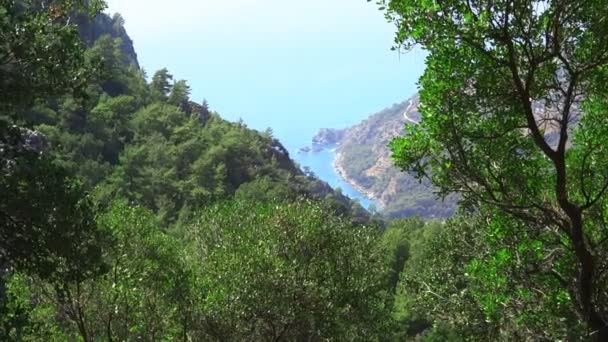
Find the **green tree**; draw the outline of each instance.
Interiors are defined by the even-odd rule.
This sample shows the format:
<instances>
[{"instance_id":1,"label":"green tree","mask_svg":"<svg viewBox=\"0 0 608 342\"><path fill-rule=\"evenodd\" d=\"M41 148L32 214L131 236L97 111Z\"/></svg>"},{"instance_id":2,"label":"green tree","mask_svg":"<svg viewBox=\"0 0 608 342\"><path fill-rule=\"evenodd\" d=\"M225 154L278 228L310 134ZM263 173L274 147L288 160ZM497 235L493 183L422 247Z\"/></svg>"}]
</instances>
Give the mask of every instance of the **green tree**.
<instances>
[{"instance_id":1,"label":"green tree","mask_svg":"<svg viewBox=\"0 0 608 342\"><path fill-rule=\"evenodd\" d=\"M121 51L122 42L120 38L112 38L109 34L105 34L96 40L91 48L87 49L86 54L86 60L98 67L95 74L97 79L95 80L100 86L103 91L111 96L116 96L127 92L128 81L126 77L130 76L127 72L129 65L127 65Z\"/></svg>"},{"instance_id":2,"label":"green tree","mask_svg":"<svg viewBox=\"0 0 608 342\"><path fill-rule=\"evenodd\" d=\"M35 99L53 95L62 95L70 91L81 92L87 79L87 71L84 55L84 48L75 25L67 25L71 12L84 10L81 1L68 0L50 1L3 1L0 7L0 39L3 43L0 47L0 115L18 114L14 111L23 106L32 104ZM88 11L91 16L97 14L106 4L102 1L88 1Z\"/></svg>"},{"instance_id":3,"label":"green tree","mask_svg":"<svg viewBox=\"0 0 608 342\"><path fill-rule=\"evenodd\" d=\"M590 337L608 341L608 299L606 290L607 236L605 229L608 181L606 174L607 98L605 83L608 77L608 9L603 1L468 1L384 0L378 2L387 9L387 17L397 23L396 43L408 47L420 44L428 53L426 70L420 81L422 121L420 125L407 127L408 133L391 144L396 162L403 169L417 172L420 177L429 177L444 193L461 192L464 204L483 205L508 215L511 224L498 224L502 228L524 225L526 234L540 241L543 255L549 261L538 272L551 274L557 286L566 291L573 311L588 325ZM504 257L515 261L513 251L504 250Z\"/></svg>"},{"instance_id":4,"label":"green tree","mask_svg":"<svg viewBox=\"0 0 608 342\"><path fill-rule=\"evenodd\" d=\"M211 113L209 105L206 99L204 99L199 109L198 108L199 118L203 123L207 122L207 121L211 115Z\"/></svg>"},{"instance_id":5,"label":"green tree","mask_svg":"<svg viewBox=\"0 0 608 342\"><path fill-rule=\"evenodd\" d=\"M0 170L0 187L3 195L0 199L0 270L3 274L7 266L49 277L57 272L68 272L70 277L86 276L88 270L85 266L94 260L99 252L91 242L97 239L91 206L78 185L69 177L69 173L52 161L47 152L46 139L38 132L19 127L24 124L23 113L37 100L43 100L50 96L68 94L82 94L83 86L91 70L84 57L84 48L74 25L69 24L69 16L73 11L84 11L83 3L76 1L55 1L51 4L46 1L8 1L0 6L0 35L3 42L0 48ZM104 3L99 1L91 1L89 9L91 15L97 13Z\"/></svg>"},{"instance_id":6,"label":"green tree","mask_svg":"<svg viewBox=\"0 0 608 342\"><path fill-rule=\"evenodd\" d=\"M189 97L191 91L190 87L185 80L179 80L172 86L170 94L167 101L173 105L177 106L185 112L190 114L191 110L189 103L190 100Z\"/></svg>"},{"instance_id":7,"label":"green tree","mask_svg":"<svg viewBox=\"0 0 608 342\"><path fill-rule=\"evenodd\" d=\"M37 139L42 139L36 132L19 129L16 139L21 142L4 141L0 138L0 190L3 195L0 199L0 318L0 339L8 340L12 331L22 325L28 324L30 313L27 305L20 305L16 315L10 304L10 285L8 296L5 287L5 281L11 272L23 272L51 282L62 282L79 281L104 272L104 265L101 259L101 246L104 239L94 220L95 213L89 198L85 197L80 185L71 178L64 168L58 166L46 155L32 149ZM19 321L12 320L16 317L21 317Z\"/></svg>"},{"instance_id":8,"label":"green tree","mask_svg":"<svg viewBox=\"0 0 608 342\"><path fill-rule=\"evenodd\" d=\"M8 339L12 323L3 320L8 309L5 282L9 272L16 270L33 274L49 279L82 279L99 271L100 250L96 244L100 241L93 218L94 213L88 199L84 197L79 185L71 179L70 174L49 157L45 139L38 132L23 128L29 119L25 114L36 101L45 100L52 96L70 94L80 98L84 93L86 83L93 70L84 55L84 48L75 26L69 22L71 14L87 11L93 17L104 5L103 1L89 1L86 6L80 1L3 1L0 7L0 115L0 231L0 315L3 319L0 339Z\"/></svg>"},{"instance_id":9,"label":"green tree","mask_svg":"<svg viewBox=\"0 0 608 342\"><path fill-rule=\"evenodd\" d=\"M445 227L437 221L426 222L418 218L408 218L390 221L382 236L380 247L385 259L385 263L389 269L387 280L388 287L393 295L389 303L393 318L396 322L392 337L395 341L413 337L428 329L433 323L429 316L426 305L422 310L423 305L415 301L418 297L414 295L414 289L407 281L410 276L416 276L431 269L444 279L452 275L443 274L436 269L437 262L431 262L431 255L426 253L429 244ZM432 279L442 280L440 276ZM436 303L427 305L432 308ZM424 279L427 283L430 279ZM432 286L437 285L431 282Z\"/></svg>"},{"instance_id":10,"label":"green tree","mask_svg":"<svg viewBox=\"0 0 608 342\"><path fill-rule=\"evenodd\" d=\"M0 167L0 190L4 195L0 201L0 262L3 268L8 265L23 271L30 271L42 277L50 277L60 272L65 277L85 277L90 269L100 257L100 250L96 243L101 240L100 235L94 222L94 212L88 199L84 197L79 185L72 180L62 168L55 166L51 160L34 152L25 152L14 158L3 158L8 164Z\"/></svg>"},{"instance_id":11,"label":"green tree","mask_svg":"<svg viewBox=\"0 0 608 342\"><path fill-rule=\"evenodd\" d=\"M151 88L154 93L156 98L162 100L166 100L171 91L172 86L171 81L173 77L166 68L164 68L159 70L153 75L151 83Z\"/></svg>"},{"instance_id":12,"label":"green tree","mask_svg":"<svg viewBox=\"0 0 608 342\"><path fill-rule=\"evenodd\" d=\"M368 341L381 338L384 326L389 323L384 304L385 297L384 270L377 248L377 228L353 225L348 221L325 211L322 206L309 201L280 204L245 203L238 201L212 207L205 211L189 231L189 240L194 241L202 266L203 283L207 285L206 298L203 303L207 318L207 330L212 338L219 340L240 340L247 339L280 341L331 339Z\"/></svg>"},{"instance_id":13,"label":"green tree","mask_svg":"<svg viewBox=\"0 0 608 342\"><path fill-rule=\"evenodd\" d=\"M397 319L405 322L408 329L406 336L418 335L430 340L449 341L471 340L480 341L559 340L582 340L585 334L585 323L577 320L565 289L561 288L554 277L546 273L536 272L534 268L543 268L546 262L541 242L532 238L524 223L513 227L514 222L495 210L473 214L461 215L451 219L439 229L418 230L426 236L413 239L418 243L410 245L411 256L407 261L401 276L396 298L395 313ZM413 318L422 318L423 330L411 324ZM501 227L501 221L510 227Z\"/></svg>"},{"instance_id":14,"label":"green tree","mask_svg":"<svg viewBox=\"0 0 608 342\"><path fill-rule=\"evenodd\" d=\"M104 247L104 259L110 271L88 279L72 279L61 278L51 282L22 274L16 274L10 278L6 322L15 317L30 316L19 329L9 330L7 335L22 340L71 340L94 341L103 339L108 341L145 340L189 340L197 328L193 325L198 309L194 301L200 301L194 282L192 268L196 263L187 264L182 244L159 229L159 222L149 210L119 202L111 205L108 211L98 217L98 222L110 243L97 242Z\"/></svg>"}]
</instances>

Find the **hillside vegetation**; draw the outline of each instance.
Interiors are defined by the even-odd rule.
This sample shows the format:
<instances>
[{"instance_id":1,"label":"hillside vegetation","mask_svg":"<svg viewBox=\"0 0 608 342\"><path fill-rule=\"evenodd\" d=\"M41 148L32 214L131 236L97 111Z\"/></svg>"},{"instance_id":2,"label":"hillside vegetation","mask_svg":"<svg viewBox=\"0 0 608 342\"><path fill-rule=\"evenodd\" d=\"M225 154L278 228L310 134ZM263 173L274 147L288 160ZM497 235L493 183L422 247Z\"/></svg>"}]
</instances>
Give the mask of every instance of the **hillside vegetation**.
<instances>
[{"instance_id":1,"label":"hillside vegetation","mask_svg":"<svg viewBox=\"0 0 608 342\"><path fill-rule=\"evenodd\" d=\"M396 49L418 44L428 51L427 68L420 81L419 116L414 116L414 102L381 112L350 132L329 132L318 141L346 139L349 159L368 188L378 192L395 212L445 217L425 188L458 199L458 211L447 220L397 219L382 222L321 181L300 170L269 130L262 133L223 119L206 104L192 101L188 84L162 69L149 76L141 69L121 17L102 15L103 1L17 0L0 2L0 248L0 341L17 341L589 341L608 341L608 234L608 149L608 92L608 9L603 1L478 1L378 0L387 18L397 25ZM403 185L418 195L404 205L391 196ZM397 175L384 149L388 142L393 162L408 176Z\"/></svg>"}]
</instances>

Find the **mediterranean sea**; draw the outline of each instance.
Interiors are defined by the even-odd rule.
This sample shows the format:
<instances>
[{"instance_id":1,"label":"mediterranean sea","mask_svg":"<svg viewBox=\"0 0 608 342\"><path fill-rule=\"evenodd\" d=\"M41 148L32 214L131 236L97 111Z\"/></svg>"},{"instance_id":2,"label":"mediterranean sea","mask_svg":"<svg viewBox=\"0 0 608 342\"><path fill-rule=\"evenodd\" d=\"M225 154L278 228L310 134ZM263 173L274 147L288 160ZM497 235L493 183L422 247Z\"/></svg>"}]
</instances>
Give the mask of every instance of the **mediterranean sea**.
<instances>
[{"instance_id":1,"label":"mediterranean sea","mask_svg":"<svg viewBox=\"0 0 608 342\"><path fill-rule=\"evenodd\" d=\"M334 189L339 188L341 189L342 193L353 199L358 200L363 207L368 208L373 204L376 205L373 201L367 198L360 192L355 189L338 174L333 166L335 156L333 148L329 150L325 149L325 150L318 152L298 153L292 154L292 158L298 162L303 167L308 167L316 176L330 184Z\"/></svg>"}]
</instances>

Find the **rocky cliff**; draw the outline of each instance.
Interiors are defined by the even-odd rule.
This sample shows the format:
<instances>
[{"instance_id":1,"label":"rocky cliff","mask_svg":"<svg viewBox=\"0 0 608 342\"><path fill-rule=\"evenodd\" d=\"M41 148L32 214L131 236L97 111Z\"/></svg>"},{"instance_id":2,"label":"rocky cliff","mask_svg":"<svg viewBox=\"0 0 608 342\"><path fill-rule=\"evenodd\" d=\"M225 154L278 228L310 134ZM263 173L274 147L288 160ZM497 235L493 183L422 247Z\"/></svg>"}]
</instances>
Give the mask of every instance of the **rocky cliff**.
<instances>
[{"instance_id":1,"label":"rocky cliff","mask_svg":"<svg viewBox=\"0 0 608 342\"><path fill-rule=\"evenodd\" d=\"M79 15L75 18L79 31L81 37L87 46L92 46L97 39L103 35L109 35L114 38L119 38L121 42L121 51L126 64L132 64L139 68L138 56L137 56L132 39L130 37L127 33L124 27L124 20L121 15L117 13L112 16L102 13L91 20L89 17L83 14Z\"/></svg>"}]
</instances>

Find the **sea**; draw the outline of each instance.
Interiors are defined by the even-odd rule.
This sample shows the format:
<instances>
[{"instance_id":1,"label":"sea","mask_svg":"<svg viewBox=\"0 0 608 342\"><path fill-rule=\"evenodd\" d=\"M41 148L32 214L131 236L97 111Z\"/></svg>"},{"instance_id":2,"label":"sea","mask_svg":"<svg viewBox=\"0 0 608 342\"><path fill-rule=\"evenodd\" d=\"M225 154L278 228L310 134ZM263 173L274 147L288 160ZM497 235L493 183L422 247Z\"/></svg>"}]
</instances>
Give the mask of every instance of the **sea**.
<instances>
[{"instance_id":1,"label":"sea","mask_svg":"<svg viewBox=\"0 0 608 342\"><path fill-rule=\"evenodd\" d=\"M309 152L305 153L297 150L296 153L290 152L292 159L299 163L301 167L308 167L318 178L327 182L334 189L339 188L342 192L344 194L360 203L365 208L369 209L372 204L376 207L379 207L374 201L368 198L343 179L336 171L334 166L335 152L335 147L331 148L328 148L318 152Z\"/></svg>"}]
</instances>

